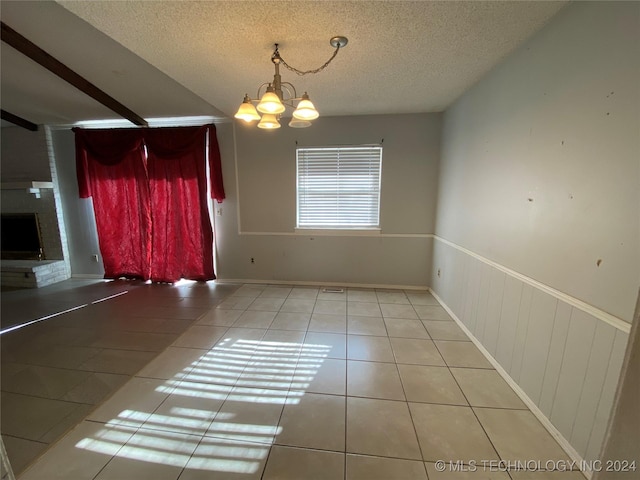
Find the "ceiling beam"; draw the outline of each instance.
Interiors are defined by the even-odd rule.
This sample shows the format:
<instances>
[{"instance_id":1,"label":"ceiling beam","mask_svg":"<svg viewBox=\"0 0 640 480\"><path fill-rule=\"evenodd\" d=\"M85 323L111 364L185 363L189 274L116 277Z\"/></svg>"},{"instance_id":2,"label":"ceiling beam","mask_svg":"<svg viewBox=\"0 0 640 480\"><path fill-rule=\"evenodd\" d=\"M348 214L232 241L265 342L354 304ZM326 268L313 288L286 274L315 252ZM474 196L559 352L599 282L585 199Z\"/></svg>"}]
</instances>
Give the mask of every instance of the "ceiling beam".
<instances>
[{"instance_id":1,"label":"ceiling beam","mask_svg":"<svg viewBox=\"0 0 640 480\"><path fill-rule=\"evenodd\" d=\"M5 120L16 125L31 131L38 131L38 125L2 109L0 111L2 120Z\"/></svg>"},{"instance_id":2,"label":"ceiling beam","mask_svg":"<svg viewBox=\"0 0 640 480\"><path fill-rule=\"evenodd\" d=\"M83 77L63 64L36 45L2 22L1 21L1 40L72 85L81 91L124 118L139 126L148 126L147 122L141 117L98 88Z\"/></svg>"}]
</instances>

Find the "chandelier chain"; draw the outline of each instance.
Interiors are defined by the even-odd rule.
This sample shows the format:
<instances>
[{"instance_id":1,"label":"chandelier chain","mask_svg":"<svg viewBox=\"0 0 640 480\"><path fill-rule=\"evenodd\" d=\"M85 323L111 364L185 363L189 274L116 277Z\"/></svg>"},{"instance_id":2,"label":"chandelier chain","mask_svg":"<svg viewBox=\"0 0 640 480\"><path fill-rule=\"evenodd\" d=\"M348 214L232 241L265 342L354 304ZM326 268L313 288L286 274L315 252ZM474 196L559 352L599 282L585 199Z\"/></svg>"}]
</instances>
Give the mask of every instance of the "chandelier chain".
<instances>
[{"instance_id":1,"label":"chandelier chain","mask_svg":"<svg viewBox=\"0 0 640 480\"><path fill-rule=\"evenodd\" d=\"M335 49L335 50L332 56L321 66L317 68L312 70L302 71L295 68L286 63L286 61L280 57L279 58L281 63L289 70L295 73L300 76L310 74L314 74L318 73L326 68L332 61L336 56L340 48L339 44ZM277 53L277 46L276 51Z\"/></svg>"}]
</instances>

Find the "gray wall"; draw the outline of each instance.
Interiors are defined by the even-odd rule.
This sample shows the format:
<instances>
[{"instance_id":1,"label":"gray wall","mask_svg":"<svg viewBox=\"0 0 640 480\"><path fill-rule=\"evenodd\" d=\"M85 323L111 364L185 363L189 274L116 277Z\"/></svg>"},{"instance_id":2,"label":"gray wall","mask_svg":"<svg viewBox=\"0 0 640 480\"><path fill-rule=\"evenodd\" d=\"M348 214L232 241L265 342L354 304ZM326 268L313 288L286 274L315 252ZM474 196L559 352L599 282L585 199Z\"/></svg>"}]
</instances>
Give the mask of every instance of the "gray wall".
<instances>
[{"instance_id":1,"label":"gray wall","mask_svg":"<svg viewBox=\"0 0 640 480\"><path fill-rule=\"evenodd\" d=\"M441 118L440 114L418 114L320 118L308 129L291 129L285 126L274 132L267 132L238 123L219 126L218 135L222 149L224 179L227 198L222 206L222 215L215 218L218 244L218 276L223 279L242 279L314 282L330 284L347 284L427 286L435 215ZM383 140L381 208L381 231L379 235L363 235L339 233L316 235L296 233L296 141L299 146L357 145L379 143Z\"/></svg>"},{"instance_id":2,"label":"gray wall","mask_svg":"<svg viewBox=\"0 0 640 480\"><path fill-rule=\"evenodd\" d=\"M530 401L530 406L546 424L564 436L565 447L592 461L599 456L618 381L640 279L640 200L639 123L640 87L640 3L576 2L563 9L548 25L448 109L444 119L437 217L431 283L433 290Z\"/></svg>"},{"instance_id":3,"label":"gray wall","mask_svg":"<svg viewBox=\"0 0 640 480\"><path fill-rule=\"evenodd\" d=\"M640 56L638 50L638 3L578 2L561 11L539 35L532 39L452 106L445 115L436 234L487 258L630 322L640 281L639 175L640 129Z\"/></svg>"},{"instance_id":4,"label":"gray wall","mask_svg":"<svg viewBox=\"0 0 640 480\"><path fill-rule=\"evenodd\" d=\"M216 274L222 280L262 280L266 281L427 287L428 283L435 218L441 114L319 118L311 128L303 130L284 127L278 131L267 132L240 124L224 123L216 125L221 150L226 200L213 208L222 214L213 217L217 242ZM373 235L360 235L340 232L327 235L296 234L296 170L295 155L296 141L301 145L351 145L377 143L383 140L383 164L381 202L381 233ZM79 199L75 174L74 137L70 130L53 130L52 135L55 149L74 275L103 275L102 263L93 263L91 256L99 252L91 199Z\"/></svg>"}]
</instances>

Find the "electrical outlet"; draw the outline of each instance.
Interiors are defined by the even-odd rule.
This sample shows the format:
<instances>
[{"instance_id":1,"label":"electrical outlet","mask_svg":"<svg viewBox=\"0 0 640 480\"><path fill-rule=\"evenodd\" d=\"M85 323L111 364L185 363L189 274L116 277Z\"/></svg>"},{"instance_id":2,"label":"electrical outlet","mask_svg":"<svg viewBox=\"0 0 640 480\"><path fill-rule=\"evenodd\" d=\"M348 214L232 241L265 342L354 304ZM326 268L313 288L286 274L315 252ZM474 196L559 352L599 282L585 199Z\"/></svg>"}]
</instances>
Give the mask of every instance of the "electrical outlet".
<instances>
[{"instance_id":1,"label":"electrical outlet","mask_svg":"<svg viewBox=\"0 0 640 480\"><path fill-rule=\"evenodd\" d=\"M97 263L98 261L99 263L99 256L96 254L95 254L91 255L91 257L92 261Z\"/></svg>"},{"instance_id":2,"label":"electrical outlet","mask_svg":"<svg viewBox=\"0 0 640 480\"><path fill-rule=\"evenodd\" d=\"M255 262L255 261L254 257L251 257L250 261L253 265Z\"/></svg>"},{"instance_id":3,"label":"electrical outlet","mask_svg":"<svg viewBox=\"0 0 640 480\"><path fill-rule=\"evenodd\" d=\"M222 207L218 207L217 209L216 207L216 216L222 216L222 211L223 213Z\"/></svg>"},{"instance_id":4,"label":"electrical outlet","mask_svg":"<svg viewBox=\"0 0 640 480\"><path fill-rule=\"evenodd\" d=\"M437 271L437 276L440 277L441 277L441 271L439 268Z\"/></svg>"}]
</instances>

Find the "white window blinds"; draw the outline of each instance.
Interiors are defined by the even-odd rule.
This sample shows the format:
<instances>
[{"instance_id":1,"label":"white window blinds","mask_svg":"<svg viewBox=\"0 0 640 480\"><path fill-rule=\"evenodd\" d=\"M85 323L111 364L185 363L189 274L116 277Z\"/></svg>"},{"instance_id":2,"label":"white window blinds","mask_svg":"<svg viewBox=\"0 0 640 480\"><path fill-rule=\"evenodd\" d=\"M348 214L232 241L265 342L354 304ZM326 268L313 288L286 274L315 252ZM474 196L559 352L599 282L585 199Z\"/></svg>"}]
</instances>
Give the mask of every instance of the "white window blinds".
<instances>
[{"instance_id":1,"label":"white window blinds","mask_svg":"<svg viewBox=\"0 0 640 480\"><path fill-rule=\"evenodd\" d=\"M379 227L379 206L382 148L378 146L359 146L355 147L339 147L297 148L297 225L301 228L313 228L362 229Z\"/></svg>"}]
</instances>

